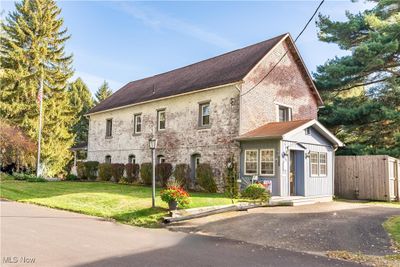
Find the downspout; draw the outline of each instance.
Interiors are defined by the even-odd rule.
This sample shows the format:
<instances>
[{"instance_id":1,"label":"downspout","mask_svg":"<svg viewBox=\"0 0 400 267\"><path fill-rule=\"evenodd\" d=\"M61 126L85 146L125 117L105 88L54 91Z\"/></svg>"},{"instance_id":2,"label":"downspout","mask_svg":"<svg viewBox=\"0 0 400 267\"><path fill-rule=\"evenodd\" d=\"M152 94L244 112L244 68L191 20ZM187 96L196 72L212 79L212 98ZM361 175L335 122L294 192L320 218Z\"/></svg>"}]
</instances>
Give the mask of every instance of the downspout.
<instances>
[{"instance_id":1,"label":"downspout","mask_svg":"<svg viewBox=\"0 0 400 267\"><path fill-rule=\"evenodd\" d=\"M333 146L332 163L332 196L335 196L335 152L337 151L338 147L339 146L335 145Z\"/></svg>"},{"instance_id":2,"label":"downspout","mask_svg":"<svg viewBox=\"0 0 400 267\"><path fill-rule=\"evenodd\" d=\"M241 90L236 83L235 88L238 90L239 94L239 135L241 134L241 130L242 118L242 97Z\"/></svg>"}]
</instances>

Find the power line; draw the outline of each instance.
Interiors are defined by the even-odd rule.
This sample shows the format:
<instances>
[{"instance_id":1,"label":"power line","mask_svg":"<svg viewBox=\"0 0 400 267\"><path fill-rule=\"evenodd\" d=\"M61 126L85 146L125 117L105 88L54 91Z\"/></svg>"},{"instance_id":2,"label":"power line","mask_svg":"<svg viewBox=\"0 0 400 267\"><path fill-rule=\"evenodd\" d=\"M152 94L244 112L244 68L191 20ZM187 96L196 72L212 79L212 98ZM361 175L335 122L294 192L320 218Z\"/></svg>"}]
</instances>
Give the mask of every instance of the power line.
<instances>
[{"instance_id":1,"label":"power line","mask_svg":"<svg viewBox=\"0 0 400 267\"><path fill-rule=\"evenodd\" d=\"M273 67L267 73L263 78L246 92L241 95L242 96L246 95L247 94L257 87L276 67L283 59L286 55L287 55L288 51L287 49L283 55ZM313 14L307 22L306 24L301 31L297 36L294 41L295 44L296 42L306 29L315 16L318 11L324 2L326 0L322 0L318 6L315 10Z\"/></svg>"}]
</instances>

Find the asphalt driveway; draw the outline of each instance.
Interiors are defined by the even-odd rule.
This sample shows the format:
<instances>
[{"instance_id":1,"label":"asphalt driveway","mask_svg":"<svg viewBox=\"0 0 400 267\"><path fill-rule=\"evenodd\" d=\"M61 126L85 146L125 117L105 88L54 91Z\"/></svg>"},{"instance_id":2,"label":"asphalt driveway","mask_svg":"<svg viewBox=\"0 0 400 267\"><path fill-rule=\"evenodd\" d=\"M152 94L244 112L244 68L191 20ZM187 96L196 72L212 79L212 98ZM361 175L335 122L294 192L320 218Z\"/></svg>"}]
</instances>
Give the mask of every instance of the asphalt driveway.
<instances>
[{"instance_id":1,"label":"asphalt driveway","mask_svg":"<svg viewBox=\"0 0 400 267\"><path fill-rule=\"evenodd\" d=\"M123 225L93 217L21 203L1 201L1 266L94 266L308 266L361 266L356 264L288 250L236 241L230 239L173 232L163 229L147 229Z\"/></svg>"},{"instance_id":2,"label":"asphalt driveway","mask_svg":"<svg viewBox=\"0 0 400 267\"><path fill-rule=\"evenodd\" d=\"M391 240L381 224L389 217L395 215L400 215L400 209L362 204L334 202L294 207L274 207L253 209L246 212L216 215L212 217L198 219L171 226L171 229L188 232L201 233L238 240L260 245L286 249L294 251L318 254L322 254L328 251L343 250L354 252L360 252L371 255L384 255L396 253L391 246Z\"/></svg>"}]
</instances>

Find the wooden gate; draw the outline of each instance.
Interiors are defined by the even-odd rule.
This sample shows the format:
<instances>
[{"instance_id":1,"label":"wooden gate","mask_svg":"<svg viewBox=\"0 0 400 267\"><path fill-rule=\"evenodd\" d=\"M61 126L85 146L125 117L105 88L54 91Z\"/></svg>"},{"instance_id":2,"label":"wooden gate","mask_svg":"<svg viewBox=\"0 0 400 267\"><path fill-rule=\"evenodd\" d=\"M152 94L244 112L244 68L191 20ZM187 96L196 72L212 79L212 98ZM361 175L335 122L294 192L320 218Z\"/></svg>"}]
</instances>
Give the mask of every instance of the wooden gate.
<instances>
[{"instance_id":1,"label":"wooden gate","mask_svg":"<svg viewBox=\"0 0 400 267\"><path fill-rule=\"evenodd\" d=\"M364 199L388 201L399 200L399 190L400 186L399 177L399 167L400 163L397 159L387 156L379 156L337 156L335 163L335 195L345 198L354 199Z\"/></svg>"}]
</instances>

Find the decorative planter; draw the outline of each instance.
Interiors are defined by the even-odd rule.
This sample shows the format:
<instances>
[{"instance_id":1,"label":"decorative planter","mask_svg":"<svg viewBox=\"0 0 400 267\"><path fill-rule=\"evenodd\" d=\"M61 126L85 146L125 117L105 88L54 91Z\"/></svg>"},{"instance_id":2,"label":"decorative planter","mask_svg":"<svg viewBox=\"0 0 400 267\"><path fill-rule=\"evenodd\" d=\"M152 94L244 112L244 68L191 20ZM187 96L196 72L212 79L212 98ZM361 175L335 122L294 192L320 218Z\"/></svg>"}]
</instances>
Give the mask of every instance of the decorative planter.
<instances>
[{"instance_id":1,"label":"decorative planter","mask_svg":"<svg viewBox=\"0 0 400 267\"><path fill-rule=\"evenodd\" d=\"M169 209L170 211L174 211L177 210L177 205L178 205L177 201L173 200L169 202L168 203Z\"/></svg>"}]
</instances>

